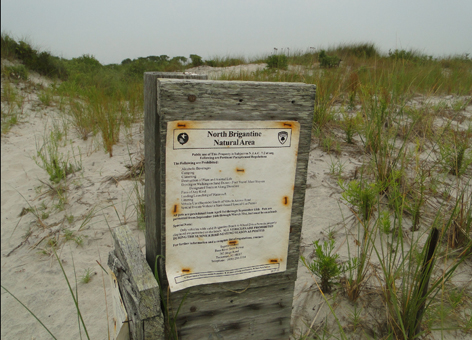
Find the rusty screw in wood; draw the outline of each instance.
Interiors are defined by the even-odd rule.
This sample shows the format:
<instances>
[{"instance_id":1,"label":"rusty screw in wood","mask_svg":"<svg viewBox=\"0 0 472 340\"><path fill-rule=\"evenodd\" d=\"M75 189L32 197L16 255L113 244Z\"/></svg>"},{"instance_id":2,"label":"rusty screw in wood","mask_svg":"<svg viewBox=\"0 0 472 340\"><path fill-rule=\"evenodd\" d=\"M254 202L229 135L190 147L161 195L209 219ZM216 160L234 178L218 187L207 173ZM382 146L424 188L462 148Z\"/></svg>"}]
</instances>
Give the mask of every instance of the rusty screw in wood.
<instances>
[{"instance_id":1,"label":"rusty screw in wood","mask_svg":"<svg viewBox=\"0 0 472 340\"><path fill-rule=\"evenodd\" d=\"M188 99L190 102L195 102L196 100L196 96L194 95L190 95L189 94Z\"/></svg>"}]
</instances>

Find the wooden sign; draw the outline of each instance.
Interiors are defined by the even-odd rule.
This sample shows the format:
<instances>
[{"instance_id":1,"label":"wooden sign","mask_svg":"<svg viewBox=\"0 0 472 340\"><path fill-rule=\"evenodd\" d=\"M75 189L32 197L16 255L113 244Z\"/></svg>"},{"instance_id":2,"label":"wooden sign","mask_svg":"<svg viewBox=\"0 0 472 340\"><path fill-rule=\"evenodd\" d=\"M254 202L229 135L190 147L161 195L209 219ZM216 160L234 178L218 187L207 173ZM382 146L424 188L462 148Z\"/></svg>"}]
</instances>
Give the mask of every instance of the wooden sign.
<instances>
[{"instance_id":1,"label":"wooden sign","mask_svg":"<svg viewBox=\"0 0 472 340\"><path fill-rule=\"evenodd\" d=\"M180 339L285 339L289 337L294 284L297 273L308 159L314 107L315 86L297 83L275 83L161 79L146 74L145 78L146 236L146 258L152 269L157 268L163 290L168 293L171 311L176 312L183 301L176 321ZM155 81L154 89L149 85Z\"/></svg>"}]
</instances>

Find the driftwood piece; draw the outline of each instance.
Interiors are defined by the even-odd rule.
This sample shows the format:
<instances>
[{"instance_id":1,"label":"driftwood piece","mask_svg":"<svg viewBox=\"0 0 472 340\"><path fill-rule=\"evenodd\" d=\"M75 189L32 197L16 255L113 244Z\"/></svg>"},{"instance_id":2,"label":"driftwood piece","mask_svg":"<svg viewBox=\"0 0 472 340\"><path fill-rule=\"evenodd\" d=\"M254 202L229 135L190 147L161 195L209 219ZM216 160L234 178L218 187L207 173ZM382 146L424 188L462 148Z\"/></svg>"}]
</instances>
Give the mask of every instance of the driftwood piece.
<instances>
[{"instance_id":1,"label":"driftwood piece","mask_svg":"<svg viewBox=\"0 0 472 340\"><path fill-rule=\"evenodd\" d=\"M158 79L155 85L151 83L155 78L145 75L146 181L146 205L147 209L146 244L146 257L153 269L157 255L165 255L165 193L166 173L165 159L167 122L178 120L202 121L206 120L231 121L249 121L292 120L300 122L300 135L291 218L287 267L285 272L268 275L237 281L196 286L172 293L167 297L172 311L177 311L181 302L185 299L176 321L180 339L288 339L290 332L291 311L299 258L299 247L303 215L308 161L316 86L297 83L276 83ZM163 291L167 293L167 283L164 260L160 257L157 267Z\"/></svg>"},{"instance_id":2,"label":"driftwood piece","mask_svg":"<svg viewBox=\"0 0 472 340\"><path fill-rule=\"evenodd\" d=\"M115 242L115 250L109 253L108 265L115 275L117 279L123 301L127 311L129 319L130 339L134 340L155 339L164 339L164 321L160 305L159 287L155 278L138 245L131 232L127 226L120 226L113 230L112 234Z\"/></svg>"}]
</instances>

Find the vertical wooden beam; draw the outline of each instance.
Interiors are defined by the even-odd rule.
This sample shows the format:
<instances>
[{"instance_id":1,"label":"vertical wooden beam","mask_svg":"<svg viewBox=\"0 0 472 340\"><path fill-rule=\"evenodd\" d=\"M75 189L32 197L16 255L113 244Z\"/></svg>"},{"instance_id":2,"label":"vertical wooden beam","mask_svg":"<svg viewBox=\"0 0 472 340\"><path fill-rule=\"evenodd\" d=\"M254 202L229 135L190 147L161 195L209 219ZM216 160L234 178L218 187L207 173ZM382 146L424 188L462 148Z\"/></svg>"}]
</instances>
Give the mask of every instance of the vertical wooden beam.
<instances>
[{"instance_id":1,"label":"vertical wooden beam","mask_svg":"<svg viewBox=\"0 0 472 340\"><path fill-rule=\"evenodd\" d=\"M160 120L157 111L158 102L157 97L157 78L164 78L189 79L207 79L207 75L198 75L175 72L146 72L144 75L144 109L145 119L144 123L145 157L145 197L146 209L145 213L146 229L146 260L154 272L156 255L164 255L161 251L161 234L162 220L161 222L159 211L161 205L159 191L160 193L159 169L158 165L160 161L159 136L159 124Z\"/></svg>"}]
</instances>

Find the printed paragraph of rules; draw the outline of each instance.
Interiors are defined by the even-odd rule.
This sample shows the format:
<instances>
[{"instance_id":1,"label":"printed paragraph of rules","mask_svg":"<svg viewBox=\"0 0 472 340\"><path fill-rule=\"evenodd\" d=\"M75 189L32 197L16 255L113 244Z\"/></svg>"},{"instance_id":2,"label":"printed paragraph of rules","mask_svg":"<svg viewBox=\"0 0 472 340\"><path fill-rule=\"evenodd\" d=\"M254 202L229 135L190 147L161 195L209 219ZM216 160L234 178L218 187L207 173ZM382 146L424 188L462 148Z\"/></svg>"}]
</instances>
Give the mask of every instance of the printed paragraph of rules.
<instances>
[{"instance_id":1,"label":"printed paragraph of rules","mask_svg":"<svg viewBox=\"0 0 472 340\"><path fill-rule=\"evenodd\" d=\"M165 251L166 271L171 291L176 291L196 285L233 281L284 271L286 267L293 193L295 179L300 127L297 121L174 121L167 123L166 150L166 174L165 215L166 230Z\"/></svg>"}]
</instances>

